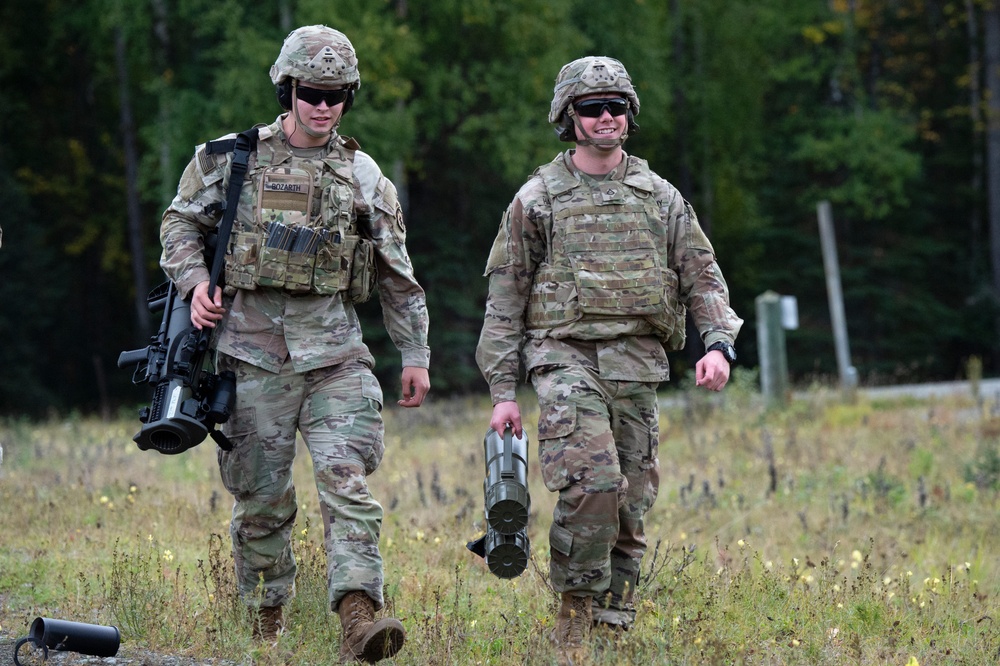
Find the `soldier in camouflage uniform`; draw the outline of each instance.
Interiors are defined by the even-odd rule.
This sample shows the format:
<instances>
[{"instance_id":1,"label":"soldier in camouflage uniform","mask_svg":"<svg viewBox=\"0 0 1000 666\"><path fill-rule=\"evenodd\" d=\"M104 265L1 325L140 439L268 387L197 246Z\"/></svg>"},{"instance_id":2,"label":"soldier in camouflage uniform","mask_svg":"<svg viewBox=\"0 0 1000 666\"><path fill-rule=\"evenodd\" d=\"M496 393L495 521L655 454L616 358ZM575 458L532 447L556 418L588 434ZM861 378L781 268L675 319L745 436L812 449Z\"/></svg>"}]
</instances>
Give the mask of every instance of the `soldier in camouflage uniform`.
<instances>
[{"instance_id":1,"label":"soldier in camouflage uniform","mask_svg":"<svg viewBox=\"0 0 1000 666\"><path fill-rule=\"evenodd\" d=\"M690 311L708 351L696 364L697 384L717 392L726 385L735 356L733 344L743 321L730 309L728 290L712 249L691 207L671 184L651 171L645 161L625 153L622 146L635 123L640 101L621 62L608 57L586 57L567 64L557 76L549 118L561 139L577 145L536 170L506 210L486 268L490 288L484 322L476 359L490 387L494 407L490 426L501 433L509 424L519 436L523 427L515 390L522 364L535 389L539 402L538 445L540 466L547 489L559 493L550 531L550 580L562 597L552 637L562 664L586 662L588 651L584 640L592 625L627 631L634 618L633 595L646 542L642 520L656 498L659 478L657 385L670 377L666 352L683 348L686 311Z\"/></svg>"},{"instance_id":2,"label":"soldier in camouflage uniform","mask_svg":"<svg viewBox=\"0 0 1000 666\"><path fill-rule=\"evenodd\" d=\"M353 102L360 80L355 52L346 35L324 26L308 26L290 32L270 73L284 112L272 124L260 127L226 253L224 290L208 295L209 274L203 257L204 233L219 224L233 157L206 144L198 147L179 184L177 196L162 216L162 268L191 302L191 320L197 328L214 327L218 370L233 370L237 377L237 403L225 431L235 448L217 453L223 482L235 498L230 530L238 581L243 598L256 611L255 634L266 641L276 640L283 625L282 607L293 597L296 566L290 542L297 507L292 472L298 430L311 454L323 517L330 606L343 622L340 660L374 662L398 652L406 634L396 618L374 619L383 602L383 566L378 545L383 509L370 493L365 478L376 470L383 456L382 391L372 371L374 359L364 342L354 305L377 288L388 333L402 356L403 407L419 407L429 389L426 302L405 248L405 228L395 188L355 140L338 135L338 125Z\"/></svg>"}]
</instances>

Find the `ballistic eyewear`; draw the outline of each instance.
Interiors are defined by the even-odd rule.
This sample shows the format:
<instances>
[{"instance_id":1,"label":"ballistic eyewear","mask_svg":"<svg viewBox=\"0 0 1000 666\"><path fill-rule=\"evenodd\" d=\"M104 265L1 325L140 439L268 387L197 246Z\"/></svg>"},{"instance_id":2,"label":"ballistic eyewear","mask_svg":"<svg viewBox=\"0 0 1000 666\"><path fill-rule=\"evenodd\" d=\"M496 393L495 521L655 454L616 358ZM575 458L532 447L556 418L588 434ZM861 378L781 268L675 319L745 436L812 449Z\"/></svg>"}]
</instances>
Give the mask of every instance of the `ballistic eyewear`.
<instances>
[{"instance_id":1,"label":"ballistic eyewear","mask_svg":"<svg viewBox=\"0 0 1000 666\"><path fill-rule=\"evenodd\" d=\"M628 110L629 104L627 100L622 98L612 98L610 99L598 98L576 102L573 106L578 116L592 118L599 118L603 113L606 108L612 117L624 116Z\"/></svg>"},{"instance_id":2,"label":"ballistic eyewear","mask_svg":"<svg viewBox=\"0 0 1000 666\"><path fill-rule=\"evenodd\" d=\"M331 107L344 102L348 97L349 89L345 88L330 90L322 90L299 85L296 89L297 98L313 106L318 106L321 102L325 101L328 106Z\"/></svg>"}]
</instances>

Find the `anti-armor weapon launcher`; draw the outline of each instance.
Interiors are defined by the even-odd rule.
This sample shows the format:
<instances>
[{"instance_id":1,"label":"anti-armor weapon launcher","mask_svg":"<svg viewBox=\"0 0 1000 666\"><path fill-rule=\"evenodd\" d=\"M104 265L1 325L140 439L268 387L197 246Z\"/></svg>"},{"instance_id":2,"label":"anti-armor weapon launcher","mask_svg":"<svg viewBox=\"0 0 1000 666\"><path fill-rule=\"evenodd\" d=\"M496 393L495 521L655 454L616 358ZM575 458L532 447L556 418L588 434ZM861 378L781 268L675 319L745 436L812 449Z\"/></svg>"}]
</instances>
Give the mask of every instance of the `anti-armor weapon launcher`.
<instances>
[{"instance_id":1,"label":"anti-armor weapon launcher","mask_svg":"<svg viewBox=\"0 0 1000 666\"><path fill-rule=\"evenodd\" d=\"M491 572L499 578L513 578L522 574L526 568L530 555L530 545L527 533L527 526L530 509L530 498L527 485L527 434L519 438L514 437L511 428L507 428L502 437L492 427L486 434L484 441L486 472L484 483L484 495L486 522L486 534L477 540L467 543L467 549L484 558Z\"/></svg>"},{"instance_id":2,"label":"anti-armor weapon launcher","mask_svg":"<svg viewBox=\"0 0 1000 666\"><path fill-rule=\"evenodd\" d=\"M190 303L181 298L173 282L169 281L152 290L147 299L147 306L152 313L163 311L162 323L146 348L122 352L118 360L118 368L136 364L132 383L146 383L153 387L152 404L140 410L139 417L143 425L133 439L141 450L153 449L165 454L178 454L200 444L209 434L223 450L232 450L231 442L215 427L229 420L236 398L236 377L231 371L214 374L208 366L208 353L211 343L211 329L195 329L191 322ZM237 135L235 139L216 140L205 145L206 154L233 152L225 204L219 206L222 217L217 229L205 237L205 260L209 270L208 294L214 295L223 274L224 259L251 153L256 149L258 130L254 128Z\"/></svg>"},{"instance_id":3,"label":"anti-armor weapon launcher","mask_svg":"<svg viewBox=\"0 0 1000 666\"><path fill-rule=\"evenodd\" d=\"M141 450L153 449L164 454L178 454L200 444L208 434L225 450L231 450L231 444L222 432L214 428L228 419L235 402L236 385L234 373L228 371L214 375L206 366L206 357L210 343L210 331L194 329L190 319L190 304L180 297L173 282L168 281L153 290L147 298L147 306L152 313L164 311L161 325L146 348L122 352L118 360L119 368L136 364L132 382L149 384L153 390L150 406L140 409L139 418L143 425L133 439Z\"/></svg>"}]
</instances>

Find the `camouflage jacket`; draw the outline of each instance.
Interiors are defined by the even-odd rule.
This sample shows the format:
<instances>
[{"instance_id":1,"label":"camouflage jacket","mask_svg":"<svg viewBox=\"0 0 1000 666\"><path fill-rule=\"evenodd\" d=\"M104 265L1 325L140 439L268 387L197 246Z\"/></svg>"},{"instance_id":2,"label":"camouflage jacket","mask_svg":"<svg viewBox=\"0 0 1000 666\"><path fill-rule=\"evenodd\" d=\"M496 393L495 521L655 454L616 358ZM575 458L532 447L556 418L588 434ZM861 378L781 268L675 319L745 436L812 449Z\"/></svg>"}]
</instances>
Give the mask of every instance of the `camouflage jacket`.
<instances>
[{"instance_id":1,"label":"camouflage jacket","mask_svg":"<svg viewBox=\"0 0 1000 666\"><path fill-rule=\"evenodd\" d=\"M257 286L254 290L226 288L223 302L228 311L214 338L217 350L276 373L288 358L299 373L356 358L373 359L362 339L362 331L355 309L345 292L328 295L292 293L283 289ZM370 156L358 150L354 155L353 176L362 197L371 210L370 223L378 275L377 287L387 331L401 354L404 367L429 367L429 352L427 344L428 319L425 294L417 282L405 246L405 228L395 189ZM232 154L208 154L202 143L182 175L176 196L163 215L160 235L163 248L160 263L167 276L175 282L182 297L187 298L198 283L210 279L203 255L205 233L221 221L219 206L225 199ZM255 217L254 203L263 166L294 165L307 159L324 170L323 156L298 157L283 136L280 116L273 124L261 127L256 151L251 155L248 173L242 190L234 228L253 224ZM319 216L326 192L317 187L311 213ZM356 147L352 140L334 135L326 153L333 154L336 143Z\"/></svg>"},{"instance_id":2,"label":"camouflage jacket","mask_svg":"<svg viewBox=\"0 0 1000 666\"><path fill-rule=\"evenodd\" d=\"M562 323L540 330L527 328L525 316L539 269L546 268L550 239L560 237L562 220L554 219L550 193L538 169L517 194L504 215L485 272L490 281L486 312L476 356L480 368L489 385L493 402L513 400L522 362L525 372L545 365L585 365L609 380L657 382L669 379L669 365L663 340L648 319L632 316ZM743 322L730 307L728 289L710 243L699 224L692 208L672 185L648 169L644 161L625 155L621 164L601 181L578 171L572 163L570 150L553 160L582 188L594 189L596 201L612 182L622 189L640 171L650 176L658 220L657 242L667 244L658 250L677 277L677 299L688 309L706 347L722 340L733 344Z\"/></svg>"}]
</instances>

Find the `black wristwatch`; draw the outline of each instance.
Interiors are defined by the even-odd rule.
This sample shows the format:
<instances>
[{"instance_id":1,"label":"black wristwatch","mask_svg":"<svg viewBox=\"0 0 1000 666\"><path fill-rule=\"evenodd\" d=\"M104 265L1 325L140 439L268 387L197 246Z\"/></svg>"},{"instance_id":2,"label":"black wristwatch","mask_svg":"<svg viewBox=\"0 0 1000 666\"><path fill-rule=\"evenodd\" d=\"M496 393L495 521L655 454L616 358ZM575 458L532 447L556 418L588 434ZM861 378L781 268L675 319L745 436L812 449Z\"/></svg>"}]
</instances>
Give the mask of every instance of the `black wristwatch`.
<instances>
[{"instance_id":1,"label":"black wristwatch","mask_svg":"<svg viewBox=\"0 0 1000 666\"><path fill-rule=\"evenodd\" d=\"M727 362L731 365L736 362L737 356L734 348L731 344L721 341L713 344L707 348L706 352L716 350L721 351Z\"/></svg>"}]
</instances>

